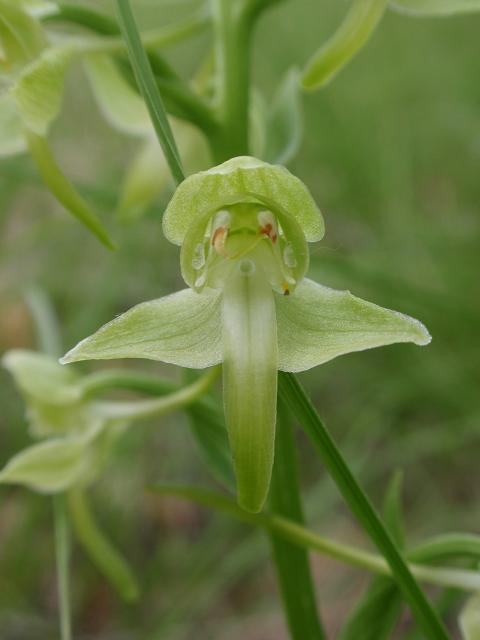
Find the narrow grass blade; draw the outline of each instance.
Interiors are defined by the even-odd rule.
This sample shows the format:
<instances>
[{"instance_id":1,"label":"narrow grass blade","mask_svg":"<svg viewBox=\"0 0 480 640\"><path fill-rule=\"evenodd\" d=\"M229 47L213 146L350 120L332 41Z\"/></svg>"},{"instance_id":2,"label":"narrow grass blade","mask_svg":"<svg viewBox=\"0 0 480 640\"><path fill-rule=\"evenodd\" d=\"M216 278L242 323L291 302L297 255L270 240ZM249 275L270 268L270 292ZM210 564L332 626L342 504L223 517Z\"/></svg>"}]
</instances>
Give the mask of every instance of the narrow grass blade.
<instances>
[{"instance_id":1,"label":"narrow grass blade","mask_svg":"<svg viewBox=\"0 0 480 640\"><path fill-rule=\"evenodd\" d=\"M100 529L95 521L84 493L77 490L68 493L68 504L74 530L79 541L93 562L126 602L138 600L140 590L132 571L125 560L113 546Z\"/></svg>"},{"instance_id":2,"label":"narrow grass blade","mask_svg":"<svg viewBox=\"0 0 480 640\"><path fill-rule=\"evenodd\" d=\"M180 158L163 103L148 57L143 47L135 20L128 0L116 0L122 33L126 43L129 56L140 91L143 96L151 117L154 128L173 176L177 184L183 181L184 174Z\"/></svg>"},{"instance_id":3,"label":"narrow grass blade","mask_svg":"<svg viewBox=\"0 0 480 640\"><path fill-rule=\"evenodd\" d=\"M283 398L318 450L324 464L350 508L386 560L399 587L402 591L427 639L432 640L448 640L448 633L416 581L393 540L365 494L357 482L330 435L321 421L316 411L296 377L291 374L281 373L279 377L279 388Z\"/></svg>"},{"instance_id":4,"label":"narrow grass blade","mask_svg":"<svg viewBox=\"0 0 480 640\"><path fill-rule=\"evenodd\" d=\"M391 632L397 620L402 608L402 600L395 582L388 578L381 576L374 578L365 594L354 609L353 613L339 633L337 640L388 640L391 636Z\"/></svg>"},{"instance_id":5,"label":"narrow grass blade","mask_svg":"<svg viewBox=\"0 0 480 640\"><path fill-rule=\"evenodd\" d=\"M269 534L285 611L292 640L322 640L326 637L321 625L317 608L315 592L307 551L303 548L293 544L271 531ZM300 490L294 438L289 422L288 408L280 404L278 415L274 465L270 490L270 505L275 513L302 524L304 519Z\"/></svg>"}]
</instances>

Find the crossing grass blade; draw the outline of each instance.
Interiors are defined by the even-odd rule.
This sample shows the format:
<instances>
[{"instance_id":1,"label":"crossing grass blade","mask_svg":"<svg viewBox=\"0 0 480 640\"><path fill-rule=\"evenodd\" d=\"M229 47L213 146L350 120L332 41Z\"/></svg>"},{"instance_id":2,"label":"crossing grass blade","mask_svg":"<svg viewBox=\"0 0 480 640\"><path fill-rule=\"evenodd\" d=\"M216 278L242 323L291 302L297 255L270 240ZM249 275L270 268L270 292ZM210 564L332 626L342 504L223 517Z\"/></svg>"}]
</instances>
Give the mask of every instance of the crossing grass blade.
<instances>
[{"instance_id":1,"label":"crossing grass blade","mask_svg":"<svg viewBox=\"0 0 480 640\"><path fill-rule=\"evenodd\" d=\"M120 26L127 48L129 57L139 88L147 107L156 133L175 181L178 185L185 177L179 154L160 93L147 55L142 44L139 32L128 0L117 0L117 6Z\"/></svg>"},{"instance_id":2,"label":"crossing grass blade","mask_svg":"<svg viewBox=\"0 0 480 640\"><path fill-rule=\"evenodd\" d=\"M426 638L430 640L448 640L449 636L444 626L411 573L394 541L367 497L355 479L350 469L318 415L302 386L293 374L281 373L279 377L279 389L283 399L316 447L324 464L348 505L389 565L395 580L401 590Z\"/></svg>"}]
</instances>

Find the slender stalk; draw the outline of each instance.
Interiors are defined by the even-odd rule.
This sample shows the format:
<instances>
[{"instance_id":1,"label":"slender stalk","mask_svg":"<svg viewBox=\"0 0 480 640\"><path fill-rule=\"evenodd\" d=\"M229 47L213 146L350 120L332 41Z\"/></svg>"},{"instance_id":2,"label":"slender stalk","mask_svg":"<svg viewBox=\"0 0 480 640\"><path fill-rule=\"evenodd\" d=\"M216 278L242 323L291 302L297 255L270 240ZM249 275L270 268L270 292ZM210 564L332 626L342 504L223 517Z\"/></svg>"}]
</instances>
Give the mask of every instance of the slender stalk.
<instances>
[{"instance_id":1,"label":"slender stalk","mask_svg":"<svg viewBox=\"0 0 480 640\"><path fill-rule=\"evenodd\" d=\"M124 53L126 46L117 22L108 16L93 9L74 5L60 5L55 12L44 16L42 21L51 22L66 22L87 28L102 37L89 40L82 39L81 43L88 51L102 53ZM141 35L142 43L147 50L160 48L179 43L205 30L209 24L209 16L203 12L194 15L180 22L144 31Z\"/></svg>"},{"instance_id":2,"label":"slender stalk","mask_svg":"<svg viewBox=\"0 0 480 640\"><path fill-rule=\"evenodd\" d=\"M57 573L57 583L59 603L60 619L60 633L61 640L71 640L72 634L69 583L69 577L70 535L64 495L58 495L53 498L54 514L55 542Z\"/></svg>"},{"instance_id":3,"label":"slender stalk","mask_svg":"<svg viewBox=\"0 0 480 640\"><path fill-rule=\"evenodd\" d=\"M326 637L321 625L318 613L314 586L311 574L308 555L305 549L284 539L281 535L270 531L270 537L280 588L292 640L322 640ZM270 493L271 507L276 514L290 519L300 524L304 523L294 437L289 422L289 411L283 403L279 403L277 425L275 456Z\"/></svg>"},{"instance_id":4,"label":"slender stalk","mask_svg":"<svg viewBox=\"0 0 480 640\"><path fill-rule=\"evenodd\" d=\"M55 10L45 15L41 20L47 23L66 22L87 28L103 35L117 35L119 32L118 26L113 18L105 14L88 7L83 7L67 3L64 3L54 8Z\"/></svg>"},{"instance_id":5,"label":"slender stalk","mask_svg":"<svg viewBox=\"0 0 480 640\"><path fill-rule=\"evenodd\" d=\"M92 411L103 418L110 420L118 420L122 422L125 420L135 420L167 414L190 405L205 393L217 378L220 372L220 367L212 367L206 373L191 384L174 392L155 399L118 402L99 401L92 404Z\"/></svg>"},{"instance_id":6,"label":"slender stalk","mask_svg":"<svg viewBox=\"0 0 480 640\"><path fill-rule=\"evenodd\" d=\"M72 640L72 631L70 597L70 530L64 494L59 494L54 496L52 501L53 507L55 548L60 632L60 640ZM27 301L30 307L36 327L38 343L42 351L52 356L58 356L62 351L59 328L54 309L48 296L41 289L31 289L27 295Z\"/></svg>"},{"instance_id":7,"label":"slender stalk","mask_svg":"<svg viewBox=\"0 0 480 640\"><path fill-rule=\"evenodd\" d=\"M279 534L287 541L348 564L379 574L395 578L395 574L382 556L320 536L303 526L289 519L265 512L254 514L241 509L234 500L217 493L192 487L158 485L150 488L151 492L160 495L171 495L193 501L206 507L226 513L252 526L259 526ZM437 566L431 567L413 563L408 565L412 574L422 581L441 587L451 587L465 591L476 592L480 590L480 575L478 571ZM437 560L443 559L442 553L438 552Z\"/></svg>"},{"instance_id":8,"label":"slender stalk","mask_svg":"<svg viewBox=\"0 0 480 640\"><path fill-rule=\"evenodd\" d=\"M212 11L214 18L214 23L217 69L217 96L220 119L223 124L219 133L212 141L213 148L218 162L235 156L248 154L249 145L249 108L250 86L250 52L251 26L239 9L240 3L236 3L229 0L212 0Z\"/></svg>"},{"instance_id":9,"label":"slender stalk","mask_svg":"<svg viewBox=\"0 0 480 640\"><path fill-rule=\"evenodd\" d=\"M323 424L301 385L293 374L281 373L279 377L279 386L282 396L316 447L326 467L350 508L372 540L385 558L399 587L402 591L426 637L433 640L448 640L448 633L416 581L389 533L367 497L357 482L333 440Z\"/></svg>"}]
</instances>

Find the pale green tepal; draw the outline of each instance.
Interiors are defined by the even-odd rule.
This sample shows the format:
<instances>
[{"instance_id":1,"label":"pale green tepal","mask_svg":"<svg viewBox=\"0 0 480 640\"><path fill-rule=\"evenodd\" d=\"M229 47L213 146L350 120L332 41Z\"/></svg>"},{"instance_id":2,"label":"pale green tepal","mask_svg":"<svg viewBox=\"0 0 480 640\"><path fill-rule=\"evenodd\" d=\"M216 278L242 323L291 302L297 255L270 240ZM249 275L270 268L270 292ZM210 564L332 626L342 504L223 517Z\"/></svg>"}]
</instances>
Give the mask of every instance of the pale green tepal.
<instances>
[{"instance_id":1,"label":"pale green tepal","mask_svg":"<svg viewBox=\"0 0 480 640\"><path fill-rule=\"evenodd\" d=\"M214 377L210 375L202 377L189 386L177 391L151 399L126 401L101 400L96 396L102 389L95 374L81 376L71 368L62 367L55 358L44 354L25 350L11 350L2 357L2 364L12 375L17 387L24 399L30 433L37 441L12 457L0 472L0 484L14 484L23 485L41 493L54 493L63 492L73 487L85 487L95 480L109 457L112 447L128 426L134 422L149 417L159 417L183 407L208 388Z\"/></svg>"},{"instance_id":2,"label":"pale green tepal","mask_svg":"<svg viewBox=\"0 0 480 640\"><path fill-rule=\"evenodd\" d=\"M251 157L238 157L186 179L178 188L167 208L163 223L165 235L172 242L182 246L181 259L182 274L189 288L163 298L140 304L103 327L80 343L63 358L63 364L87 359L146 358L201 369L223 362L225 415L235 464L239 503L247 510L260 511L267 495L273 461L277 387L277 371L303 371L346 353L398 342L430 343L430 335L421 323L407 316L358 299L346 291L335 291L305 278L308 266L307 241L319 241L324 235L323 219L309 192L302 182L283 167L270 165Z\"/></svg>"}]
</instances>

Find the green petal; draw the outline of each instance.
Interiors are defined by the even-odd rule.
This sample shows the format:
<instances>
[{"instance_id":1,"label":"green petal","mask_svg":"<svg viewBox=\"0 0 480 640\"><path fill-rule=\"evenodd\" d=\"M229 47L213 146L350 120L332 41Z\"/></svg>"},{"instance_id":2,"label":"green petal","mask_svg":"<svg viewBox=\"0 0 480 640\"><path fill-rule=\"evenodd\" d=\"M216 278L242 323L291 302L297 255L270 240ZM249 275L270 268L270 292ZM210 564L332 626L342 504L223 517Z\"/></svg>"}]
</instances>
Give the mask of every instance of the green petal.
<instances>
[{"instance_id":1,"label":"green petal","mask_svg":"<svg viewBox=\"0 0 480 640\"><path fill-rule=\"evenodd\" d=\"M130 85L122 74L118 66L110 56L97 54L88 56L85 61L85 67L96 99L106 119L116 128L128 134L146 135L153 134L153 130L148 112L144 102L139 93Z\"/></svg>"},{"instance_id":2,"label":"green petal","mask_svg":"<svg viewBox=\"0 0 480 640\"><path fill-rule=\"evenodd\" d=\"M40 353L21 350L14 350L6 353L3 359L3 365L12 375L17 386L23 395L27 406L27 414L30 433L35 437L41 438L68 433L83 433L88 430L91 422L91 415L83 399L83 390L78 377L72 368L62 367L55 359Z\"/></svg>"},{"instance_id":3,"label":"green petal","mask_svg":"<svg viewBox=\"0 0 480 640\"><path fill-rule=\"evenodd\" d=\"M234 460L239 504L248 511L257 512L262 508L268 491L273 463L277 385L277 344L274 300L270 285L257 273L248 276L241 272L241 262L225 286L223 297L224 398L227 427Z\"/></svg>"},{"instance_id":4,"label":"green petal","mask_svg":"<svg viewBox=\"0 0 480 640\"><path fill-rule=\"evenodd\" d=\"M206 218L225 205L254 200L261 202L274 211L280 209L297 221L308 241L316 241L322 239L324 232L323 218L306 186L286 169L277 165L270 165L253 157L241 156L230 160L207 171L200 172L189 177L180 184L168 206L163 219L164 233L171 242L180 245L193 222Z\"/></svg>"},{"instance_id":5,"label":"green petal","mask_svg":"<svg viewBox=\"0 0 480 640\"><path fill-rule=\"evenodd\" d=\"M302 78L302 84L305 89L310 90L318 89L326 85L356 54L366 43L378 24L386 8L388 0L354 0L342 24L330 39L316 52L307 65Z\"/></svg>"},{"instance_id":6,"label":"green petal","mask_svg":"<svg viewBox=\"0 0 480 640\"><path fill-rule=\"evenodd\" d=\"M479 640L480 636L480 592L468 599L461 612L459 620L459 624L463 640Z\"/></svg>"},{"instance_id":7,"label":"green petal","mask_svg":"<svg viewBox=\"0 0 480 640\"><path fill-rule=\"evenodd\" d=\"M323 363L343 354L401 342L412 342L419 345L427 345L432 338L422 323L408 316L359 299L347 291L334 290L307 279L300 283L293 294L288 297L276 296L279 350L279 369L293 372L302 371Z\"/></svg>"},{"instance_id":8,"label":"green petal","mask_svg":"<svg viewBox=\"0 0 480 640\"><path fill-rule=\"evenodd\" d=\"M24 128L23 123L17 111L15 103L11 96L5 94L0 97L0 156L9 156L26 151L27 146L24 134Z\"/></svg>"},{"instance_id":9,"label":"green petal","mask_svg":"<svg viewBox=\"0 0 480 640\"><path fill-rule=\"evenodd\" d=\"M76 52L76 48L64 46L45 50L43 54L24 69L11 91L16 101L18 109L27 128L41 136L46 134L50 125L56 118L60 111L63 95L66 70L71 58Z\"/></svg>"},{"instance_id":10,"label":"green petal","mask_svg":"<svg viewBox=\"0 0 480 640\"><path fill-rule=\"evenodd\" d=\"M54 439L31 446L13 457L0 473L0 483L24 485L39 492L52 493L63 491L80 482L85 478L90 476L92 460L89 454L89 446L96 433L96 429L87 437L74 437Z\"/></svg>"},{"instance_id":11,"label":"green petal","mask_svg":"<svg viewBox=\"0 0 480 640\"><path fill-rule=\"evenodd\" d=\"M40 23L23 10L22 6L7 0L0 0L0 40L2 55L0 59L0 68L4 68L8 72L27 63L37 56L47 43Z\"/></svg>"},{"instance_id":12,"label":"green petal","mask_svg":"<svg viewBox=\"0 0 480 640\"><path fill-rule=\"evenodd\" d=\"M67 405L78 401L82 395L82 388L78 382L79 378L72 369L63 367L52 358L46 355L26 350L13 350L6 353L2 360L2 364L12 375L18 388L30 397L54 405Z\"/></svg>"},{"instance_id":13,"label":"green petal","mask_svg":"<svg viewBox=\"0 0 480 640\"><path fill-rule=\"evenodd\" d=\"M396 0L390 4L396 10L414 15L446 16L458 13L467 13L480 11L480 0Z\"/></svg>"},{"instance_id":14,"label":"green petal","mask_svg":"<svg viewBox=\"0 0 480 640\"><path fill-rule=\"evenodd\" d=\"M157 360L185 367L198 368L205 368L221 362L221 341L220 294L207 288L199 295L188 288L163 298L139 304L104 326L91 336L83 340L61 360L62 364L83 360L95 359L142 358Z\"/></svg>"}]
</instances>

